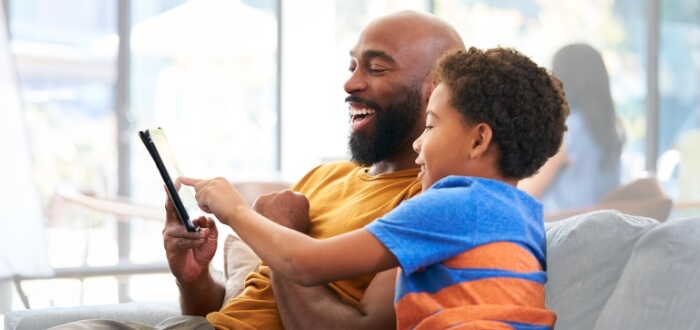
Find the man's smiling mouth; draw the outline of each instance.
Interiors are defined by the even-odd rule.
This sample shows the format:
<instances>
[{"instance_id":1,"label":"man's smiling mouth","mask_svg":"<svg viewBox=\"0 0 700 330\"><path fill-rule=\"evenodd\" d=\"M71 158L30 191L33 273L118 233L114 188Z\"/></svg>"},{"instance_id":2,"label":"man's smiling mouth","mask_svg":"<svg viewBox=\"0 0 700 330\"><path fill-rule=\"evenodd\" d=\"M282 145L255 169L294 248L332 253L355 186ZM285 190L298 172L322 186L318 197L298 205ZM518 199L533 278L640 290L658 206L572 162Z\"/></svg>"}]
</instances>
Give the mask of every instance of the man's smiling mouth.
<instances>
[{"instance_id":1,"label":"man's smiling mouth","mask_svg":"<svg viewBox=\"0 0 700 330\"><path fill-rule=\"evenodd\" d=\"M359 109L351 108L350 110L351 118L351 122L354 123L358 121L360 121L369 115L375 114L376 111L373 109L369 109L365 108Z\"/></svg>"}]
</instances>

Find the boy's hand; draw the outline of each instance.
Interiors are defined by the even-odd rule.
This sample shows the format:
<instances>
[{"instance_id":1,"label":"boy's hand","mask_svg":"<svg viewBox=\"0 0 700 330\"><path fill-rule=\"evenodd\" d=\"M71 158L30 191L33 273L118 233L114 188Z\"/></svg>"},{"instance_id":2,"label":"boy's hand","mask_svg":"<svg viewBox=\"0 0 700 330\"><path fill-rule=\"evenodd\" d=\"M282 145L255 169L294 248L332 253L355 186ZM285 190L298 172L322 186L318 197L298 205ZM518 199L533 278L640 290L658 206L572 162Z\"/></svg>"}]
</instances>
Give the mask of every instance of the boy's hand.
<instances>
[{"instance_id":1,"label":"boy's hand","mask_svg":"<svg viewBox=\"0 0 700 330\"><path fill-rule=\"evenodd\" d=\"M234 216L238 207L249 207L247 203L227 179L220 177L208 180L201 180L184 177L180 177L179 180L182 184L194 187L196 192L195 197L198 202L199 207L205 212L214 214L220 221L228 224L228 219Z\"/></svg>"}]
</instances>

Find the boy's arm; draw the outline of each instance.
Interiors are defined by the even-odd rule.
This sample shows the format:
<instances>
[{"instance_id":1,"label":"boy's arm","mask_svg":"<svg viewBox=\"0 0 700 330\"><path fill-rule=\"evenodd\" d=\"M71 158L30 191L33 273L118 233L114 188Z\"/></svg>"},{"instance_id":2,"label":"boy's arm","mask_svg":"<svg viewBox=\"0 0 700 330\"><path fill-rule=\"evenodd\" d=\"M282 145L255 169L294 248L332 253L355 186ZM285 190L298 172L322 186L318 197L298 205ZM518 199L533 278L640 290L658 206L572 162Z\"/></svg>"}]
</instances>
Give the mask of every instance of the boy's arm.
<instances>
[{"instance_id":1,"label":"boy's arm","mask_svg":"<svg viewBox=\"0 0 700 330\"><path fill-rule=\"evenodd\" d=\"M395 328L395 314L393 306L393 300L396 271L392 269L379 274L371 281L357 309L343 302L326 284L313 287L303 287L271 272L271 280L279 312L285 329L307 329L318 328L351 329L388 329ZM294 204L289 204L291 200L283 198L279 198L282 194L278 192L259 196L252 208L260 214L284 226L306 234L309 226L308 212Z\"/></svg>"},{"instance_id":2,"label":"boy's arm","mask_svg":"<svg viewBox=\"0 0 700 330\"><path fill-rule=\"evenodd\" d=\"M357 308L342 302L337 295L325 285L310 287L304 287L294 283L272 272L272 283L281 319L285 329L309 329L313 328L354 329L392 329L396 327L395 312L393 306L393 301L396 276L396 269L390 269L377 274L368 287Z\"/></svg>"},{"instance_id":3,"label":"boy's arm","mask_svg":"<svg viewBox=\"0 0 700 330\"><path fill-rule=\"evenodd\" d=\"M220 221L225 222L250 246L260 259L279 275L305 286L315 286L333 281L371 274L398 266L398 260L378 239L365 228L355 230L326 239L314 239L304 234L273 222L247 207L239 207L234 213L217 215Z\"/></svg>"},{"instance_id":4,"label":"boy's arm","mask_svg":"<svg viewBox=\"0 0 700 330\"><path fill-rule=\"evenodd\" d=\"M306 286L318 285L337 280L375 273L399 266L397 259L377 238L364 228L355 230L336 236L324 239L315 239L297 231L278 224L252 209L226 179L198 180L182 177L181 182L186 185L195 186L196 198L202 210L216 215L219 221L228 225L237 233L269 267L286 278ZM309 203L305 195L287 190L278 193L278 198L287 198L298 212L308 215Z\"/></svg>"}]
</instances>

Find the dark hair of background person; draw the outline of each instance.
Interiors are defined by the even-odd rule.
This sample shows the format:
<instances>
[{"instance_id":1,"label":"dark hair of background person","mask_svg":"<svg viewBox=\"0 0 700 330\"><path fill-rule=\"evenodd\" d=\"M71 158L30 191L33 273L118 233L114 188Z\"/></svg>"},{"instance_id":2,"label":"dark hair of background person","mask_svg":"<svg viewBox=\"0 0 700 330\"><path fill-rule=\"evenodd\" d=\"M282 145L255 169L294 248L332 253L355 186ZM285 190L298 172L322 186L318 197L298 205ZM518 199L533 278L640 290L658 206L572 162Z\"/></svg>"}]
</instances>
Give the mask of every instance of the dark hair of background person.
<instances>
[{"instance_id":1,"label":"dark hair of background person","mask_svg":"<svg viewBox=\"0 0 700 330\"><path fill-rule=\"evenodd\" d=\"M601 54L588 44L576 43L562 47L554 56L552 68L553 74L562 82L567 100L571 111L580 113L598 146L604 151L600 166L605 167L618 162L624 140L618 130L617 119L610 89L609 77Z\"/></svg>"}]
</instances>

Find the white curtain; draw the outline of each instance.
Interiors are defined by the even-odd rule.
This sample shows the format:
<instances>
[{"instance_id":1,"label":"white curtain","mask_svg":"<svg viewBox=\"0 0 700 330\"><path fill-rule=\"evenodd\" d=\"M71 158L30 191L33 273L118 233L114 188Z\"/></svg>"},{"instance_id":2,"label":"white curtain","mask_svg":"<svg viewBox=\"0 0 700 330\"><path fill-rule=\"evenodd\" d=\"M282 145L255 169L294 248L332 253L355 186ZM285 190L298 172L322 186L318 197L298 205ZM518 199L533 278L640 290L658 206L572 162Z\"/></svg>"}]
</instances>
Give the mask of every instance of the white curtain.
<instances>
[{"instance_id":1,"label":"white curtain","mask_svg":"<svg viewBox=\"0 0 700 330\"><path fill-rule=\"evenodd\" d=\"M44 225L44 218L38 190L34 180L32 162L20 98L15 64L10 52L7 23L2 1L0 1L0 173L3 178L0 184L0 280L10 278L15 275L35 276L40 275L51 275L53 271L49 264ZM0 296L7 295L7 292L1 292Z\"/></svg>"}]
</instances>

